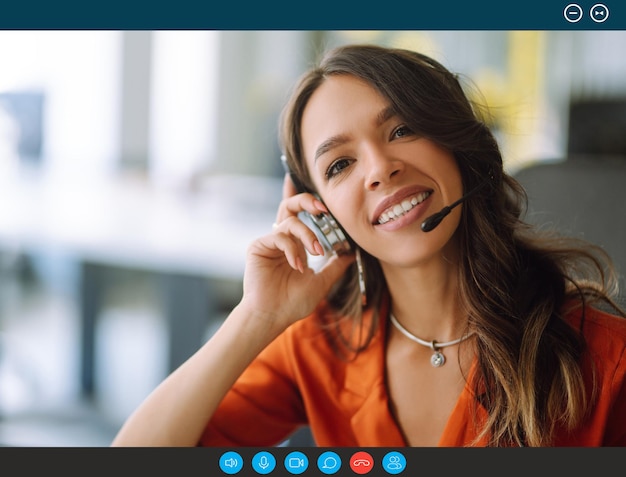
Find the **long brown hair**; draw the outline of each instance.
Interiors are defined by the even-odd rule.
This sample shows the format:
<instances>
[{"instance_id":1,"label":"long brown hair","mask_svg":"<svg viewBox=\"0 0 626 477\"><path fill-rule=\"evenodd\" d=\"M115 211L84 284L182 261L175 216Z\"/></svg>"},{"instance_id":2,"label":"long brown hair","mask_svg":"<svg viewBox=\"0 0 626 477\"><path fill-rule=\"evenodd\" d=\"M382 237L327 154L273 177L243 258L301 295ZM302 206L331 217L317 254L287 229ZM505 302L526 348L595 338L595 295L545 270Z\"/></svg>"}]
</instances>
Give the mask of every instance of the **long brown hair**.
<instances>
[{"instance_id":1,"label":"long brown hair","mask_svg":"<svg viewBox=\"0 0 626 477\"><path fill-rule=\"evenodd\" d=\"M482 187L468 199L463 209L457 236L460 245L459 292L469 316L469 325L476 333L478 368L473 385L477 403L486 409L488 417L481 434L492 445L550 445L556 427L574 428L582 422L594 395L585 389L581 366L585 345L582 332L568 325L563 318L565 305L573 300L583 306L601 302L624 314L614 301L617 285L610 259L600 247L533 228L523 220L527 204L526 192L515 179L504 171L500 149L479 108L470 101L458 77L432 58L413 51L370 45L348 45L329 51L318 64L301 77L281 115L280 139L290 167L310 190L315 189L304 161L300 128L303 112L312 94L330 75L351 75L366 81L388 100L410 129L452 152L459 166L465 191L471 190L489 178L490 187ZM357 353L367 345L377 329L378 311L387 291L381 267L375 258L362 251L367 285L367 297L374 319L364 327L356 266L351 267L327 299L337 312L327 324L334 327L333 338L338 347ZM339 321L351 319L353 334L362 337L354 347L354 336L344 336Z\"/></svg>"}]
</instances>

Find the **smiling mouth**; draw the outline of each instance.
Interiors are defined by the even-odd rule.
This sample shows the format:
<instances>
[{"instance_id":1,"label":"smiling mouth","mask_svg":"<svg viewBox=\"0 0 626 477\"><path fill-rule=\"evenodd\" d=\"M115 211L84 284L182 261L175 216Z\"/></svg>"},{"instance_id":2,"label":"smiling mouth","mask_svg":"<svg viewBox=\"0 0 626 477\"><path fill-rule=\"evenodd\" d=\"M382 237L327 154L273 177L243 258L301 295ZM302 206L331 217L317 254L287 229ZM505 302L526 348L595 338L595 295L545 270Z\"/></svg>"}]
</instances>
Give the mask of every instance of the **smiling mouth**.
<instances>
[{"instance_id":1,"label":"smiling mouth","mask_svg":"<svg viewBox=\"0 0 626 477\"><path fill-rule=\"evenodd\" d=\"M394 220L404 215L416 206L421 203L430 196L431 192L426 191L404 199L399 203L392 206L383 212L378 219L378 224L384 224Z\"/></svg>"}]
</instances>

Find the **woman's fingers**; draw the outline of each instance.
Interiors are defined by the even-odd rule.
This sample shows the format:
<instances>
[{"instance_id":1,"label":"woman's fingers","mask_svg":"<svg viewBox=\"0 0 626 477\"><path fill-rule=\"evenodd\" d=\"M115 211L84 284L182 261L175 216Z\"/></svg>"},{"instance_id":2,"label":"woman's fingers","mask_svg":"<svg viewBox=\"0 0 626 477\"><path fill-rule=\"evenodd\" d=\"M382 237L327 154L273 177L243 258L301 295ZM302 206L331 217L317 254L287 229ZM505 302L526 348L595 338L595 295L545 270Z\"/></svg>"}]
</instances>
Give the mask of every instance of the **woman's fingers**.
<instances>
[{"instance_id":1,"label":"woman's fingers","mask_svg":"<svg viewBox=\"0 0 626 477\"><path fill-rule=\"evenodd\" d=\"M296 216L290 216L274 226L274 234L285 234L298 239L303 244L307 251L313 255L324 255L324 250L314 232Z\"/></svg>"},{"instance_id":2,"label":"woman's fingers","mask_svg":"<svg viewBox=\"0 0 626 477\"><path fill-rule=\"evenodd\" d=\"M264 244L268 248L274 247L277 250L283 254L291 268L302 273L304 272L306 260L307 260L305 251L301 244L291 235L279 232L268 237Z\"/></svg>"},{"instance_id":3,"label":"woman's fingers","mask_svg":"<svg viewBox=\"0 0 626 477\"><path fill-rule=\"evenodd\" d=\"M276 224L280 224L282 221L291 216L296 216L300 211L304 210L314 215L322 213L329 213L324 204L316 197L312 194L307 192L301 193L297 193L292 180L287 173L283 183L283 199L280 203L276 218Z\"/></svg>"},{"instance_id":4,"label":"woman's fingers","mask_svg":"<svg viewBox=\"0 0 626 477\"><path fill-rule=\"evenodd\" d=\"M291 267L302 272L306 267L306 250L312 255L324 255L324 249L313 231L303 222L299 219L298 214L304 211L315 216L328 211L324 204L312 194L306 192L298 193L290 175L286 173L283 184L283 198L278 209L275 222L272 226L274 239L274 246L282 251Z\"/></svg>"},{"instance_id":5,"label":"woman's fingers","mask_svg":"<svg viewBox=\"0 0 626 477\"><path fill-rule=\"evenodd\" d=\"M305 211L313 215L318 215L321 213L328 213L328 210L321 201L311 194L307 193L302 193L284 200L283 200L279 206L276 218L276 223L278 224L290 217L296 216L301 211Z\"/></svg>"}]
</instances>

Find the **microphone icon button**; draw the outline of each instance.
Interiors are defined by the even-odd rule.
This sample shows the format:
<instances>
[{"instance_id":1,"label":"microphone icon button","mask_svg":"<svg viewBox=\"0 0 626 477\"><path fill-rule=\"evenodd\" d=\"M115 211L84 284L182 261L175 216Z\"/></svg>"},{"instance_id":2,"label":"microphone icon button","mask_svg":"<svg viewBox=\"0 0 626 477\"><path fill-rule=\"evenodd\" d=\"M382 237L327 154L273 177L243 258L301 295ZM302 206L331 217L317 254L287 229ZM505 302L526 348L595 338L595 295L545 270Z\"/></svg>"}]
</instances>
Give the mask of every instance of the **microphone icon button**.
<instances>
[{"instance_id":1,"label":"microphone icon button","mask_svg":"<svg viewBox=\"0 0 626 477\"><path fill-rule=\"evenodd\" d=\"M270 453L266 451L261 451L254 455L252 462L252 466L255 471L259 474L268 474L274 470L276 466L276 460L274 456Z\"/></svg>"}]
</instances>

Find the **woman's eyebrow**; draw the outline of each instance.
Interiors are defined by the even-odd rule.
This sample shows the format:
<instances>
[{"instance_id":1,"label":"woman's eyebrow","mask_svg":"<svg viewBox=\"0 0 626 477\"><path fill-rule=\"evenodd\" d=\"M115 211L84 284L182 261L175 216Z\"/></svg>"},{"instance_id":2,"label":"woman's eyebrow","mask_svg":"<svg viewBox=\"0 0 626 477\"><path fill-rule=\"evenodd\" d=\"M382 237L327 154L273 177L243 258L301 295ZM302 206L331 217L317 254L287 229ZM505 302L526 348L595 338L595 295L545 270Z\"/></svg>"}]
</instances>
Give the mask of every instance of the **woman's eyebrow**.
<instances>
[{"instance_id":1,"label":"woman's eyebrow","mask_svg":"<svg viewBox=\"0 0 626 477\"><path fill-rule=\"evenodd\" d=\"M315 152L314 158L315 162L321 156L334 148L346 143L349 139L346 135L340 134L329 138L320 144ZM391 105L384 108L376 115L375 122L376 126L380 126L393 117L397 115L395 108Z\"/></svg>"},{"instance_id":2,"label":"woman's eyebrow","mask_svg":"<svg viewBox=\"0 0 626 477\"><path fill-rule=\"evenodd\" d=\"M391 104L383 109L379 112L376 118L376 124L377 126L381 126L383 124L388 120L393 117L397 115L397 113L395 109Z\"/></svg>"},{"instance_id":3,"label":"woman's eyebrow","mask_svg":"<svg viewBox=\"0 0 626 477\"><path fill-rule=\"evenodd\" d=\"M316 161L322 155L326 153L334 148L346 143L349 139L347 135L341 134L339 135L333 136L322 142L318 147L315 152L314 159Z\"/></svg>"}]
</instances>

